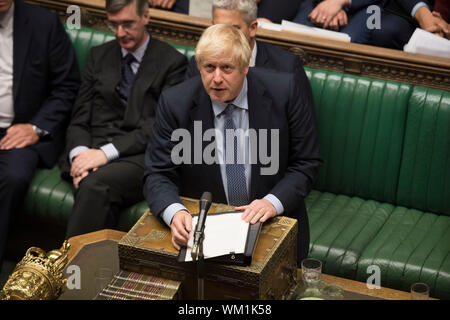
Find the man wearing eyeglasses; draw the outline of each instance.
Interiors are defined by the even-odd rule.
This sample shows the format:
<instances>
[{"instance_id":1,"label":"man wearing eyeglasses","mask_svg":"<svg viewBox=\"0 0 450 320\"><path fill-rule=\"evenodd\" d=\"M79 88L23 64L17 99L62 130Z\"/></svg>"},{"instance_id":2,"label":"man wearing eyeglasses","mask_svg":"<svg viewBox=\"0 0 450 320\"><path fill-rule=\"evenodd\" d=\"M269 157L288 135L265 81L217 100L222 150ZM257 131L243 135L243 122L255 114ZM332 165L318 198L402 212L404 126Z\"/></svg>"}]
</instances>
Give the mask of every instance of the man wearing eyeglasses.
<instances>
[{"instance_id":1,"label":"man wearing eyeglasses","mask_svg":"<svg viewBox=\"0 0 450 320\"><path fill-rule=\"evenodd\" d=\"M66 236L69 237L106 228L116 228L119 211L142 200L142 179L144 167L144 155L147 141L153 125L156 105L160 94L165 89L182 81L186 69L187 61L185 57L169 45L154 38L147 31L149 16L147 0L106 0L107 23L115 36L115 40L91 49L88 56L81 87L73 109L72 118L67 133L67 157L62 169L64 177L71 179L75 188L75 201L69 221Z\"/></svg>"}]
</instances>

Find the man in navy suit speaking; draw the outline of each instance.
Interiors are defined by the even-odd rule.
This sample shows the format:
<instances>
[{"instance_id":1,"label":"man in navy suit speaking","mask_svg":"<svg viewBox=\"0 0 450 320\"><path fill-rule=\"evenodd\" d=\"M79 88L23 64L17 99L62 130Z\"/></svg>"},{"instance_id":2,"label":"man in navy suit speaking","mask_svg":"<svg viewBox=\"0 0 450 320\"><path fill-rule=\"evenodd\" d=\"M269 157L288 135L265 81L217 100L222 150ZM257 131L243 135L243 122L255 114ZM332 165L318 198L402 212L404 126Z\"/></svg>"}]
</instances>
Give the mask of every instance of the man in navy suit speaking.
<instances>
[{"instance_id":1,"label":"man in navy suit speaking","mask_svg":"<svg viewBox=\"0 0 450 320\"><path fill-rule=\"evenodd\" d=\"M47 167L54 165L63 148L66 128L69 118L71 109L79 87L79 73L73 47L57 15L45 9L23 3L22 0L0 0L0 262L7 237L7 232L13 216L17 215L30 182L38 165L42 164Z\"/></svg>"},{"instance_id":2,"label":"man in navy suit speaking","mask_svg":"<svg viewBox=\"0 0 450 320\"><path fill-rule=\"evenodd\" d=\"M242 32L230 25L218 24L207 28L197 44L195 56L201 74L163 92L159 100L155 122L145 156L144 193L151 210L159 218L171 227L173 246L178 249L186 245L192 226L192 217L181 203L180 196L199 198L204 190L212 193L214 202L231 204L244 212L242 216L247 223L263 222L281 213L299 221L298 263L307 256L309 247L309 226L304 200L311 188L321 162L313 112L309 100L302 98L302 88L296 84L294 74L277 72L265 69L249 68L251 50L247 40Z\"/></svg>"}]
</instances>

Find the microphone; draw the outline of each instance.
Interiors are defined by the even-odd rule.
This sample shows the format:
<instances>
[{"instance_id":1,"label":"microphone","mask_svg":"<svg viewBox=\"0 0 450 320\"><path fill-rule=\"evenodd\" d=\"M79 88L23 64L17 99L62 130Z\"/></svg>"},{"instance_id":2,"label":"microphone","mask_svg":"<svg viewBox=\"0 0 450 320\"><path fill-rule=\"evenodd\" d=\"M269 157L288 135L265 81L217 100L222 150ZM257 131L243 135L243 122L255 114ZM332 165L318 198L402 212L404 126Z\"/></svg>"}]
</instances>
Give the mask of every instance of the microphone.
<instances>
[{"instance_id":1,"label":"microphone","mask_svg":"<svg viewBox=\"0 0 450 320\"><path fill-rule=\"evenodd\" d=\"M199 209L200 209L196 226L194 233L193 249L192 249L191 254L193 261L197 260L199 245L203 239L204 235L204 230L207 213L210 208L212 201L212 194L209 192L204 192L201 197L199 203Z\"/></svg>"}]
</instances>

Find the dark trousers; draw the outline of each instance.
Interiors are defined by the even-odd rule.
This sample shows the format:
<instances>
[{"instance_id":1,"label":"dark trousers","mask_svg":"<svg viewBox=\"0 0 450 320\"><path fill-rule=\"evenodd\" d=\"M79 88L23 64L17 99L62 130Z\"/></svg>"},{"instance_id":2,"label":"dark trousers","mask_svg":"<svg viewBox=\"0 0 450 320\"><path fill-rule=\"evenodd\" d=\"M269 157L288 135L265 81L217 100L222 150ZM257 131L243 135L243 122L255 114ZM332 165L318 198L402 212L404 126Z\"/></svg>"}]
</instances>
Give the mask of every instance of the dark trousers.
<instances>
[{"instance_id":1,"label":"dark trousers","mask_svg":"<svg viewBox=\"0 0 450 320\"><path fill-rule=\"evenodd\" d=\"M367 28L366 23L371 14L366 13L366 7L357 11L348 13L347 16L348 20L348 24L341 29L340 32L348 34L351 38L351 42L365 44L370 43L371 39L372 30ZM316 5L316 2L313 0L303 0L299 8L296 16L293 20L293 22L298 23L309 26L315 26L307 16L312 12Z\"/></svg>"},{"instance_id":2,"label":"dark trousers","mask_svg":"<svg viewBox=\"0 0 450 320\"><path fill-rule=\"evenodd\" d=\"M274 23L281 23L282 19L290 21L294 18L299 6L302 2L302 0L261 0L258 4L258 17L265 18L270 20Z\"/></svg>"},{"instance_id":3,"label":"dark trousers","mask_svg":"<svg viewBox=\"0 0 450 320\"><path fill-rule=\"evenodd\" d=\"M172 11L179 13L188 14L189 14L189 0L177 0L174 5L172 9Z\"/></svg>"},{"instance_id":4,"label":"dark trousers","mask_svg":"<svg viewBox=\"0 0 450 320\"><path fill-rule=\"evenodd\" d=\"M372 36L372 45L388 48L394 49L403 50L404 45L408 42L414 31L416 27L415 25L403 17L395 14L384 11L381 16L381 29L373 31Z\"/></svg>"},{"instance_id":5,"label":"dark trousers","mask_svg":"<svg viewBox=\"0 0 450 320\"><path fill-rule=\"evenodd\" d=\"M11 225L20 213L20 209L29 186L29 184L33 177L39 161L39 157L36 151L31 146L26 148L6 150L0 150L0 267L1 264L8 236L8 231ZM0 128L0 140L4 137L6 130Z\"/></svg>"},{"instance_id":6,"label":"dark trousers","mask_svg":"<svg viewBox=\"0 0 450 320\"><path fill-rule=\"evenodd\" d=\"M117 225L120 211L125 208L143 200L143 185L142 181L143 173L143 168L134 163L121 160L111 162L86 176L80 183L78 188L75 192L75 201L69 221L66 233L66 239L78 235L96 231L107 228L115 228Z\"/></svg>"}]
</instances>

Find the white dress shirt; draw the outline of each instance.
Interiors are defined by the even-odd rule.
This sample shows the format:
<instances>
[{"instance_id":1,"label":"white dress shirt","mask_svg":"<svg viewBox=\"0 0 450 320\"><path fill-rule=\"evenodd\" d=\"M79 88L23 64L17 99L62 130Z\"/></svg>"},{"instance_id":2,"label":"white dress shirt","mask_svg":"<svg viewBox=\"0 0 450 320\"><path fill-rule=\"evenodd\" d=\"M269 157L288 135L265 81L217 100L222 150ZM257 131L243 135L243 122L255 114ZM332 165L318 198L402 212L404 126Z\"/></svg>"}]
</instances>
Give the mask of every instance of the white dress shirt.
<instances>
[{"instance_id":1,"label":"white dress shirt","mask_svg":"<svg viewBox=\"0 0 450 320\"><path fill-rule=\"evenodd\" d=\"M13 32L14 10L14 4L13 2L10 8L6 13L0 15L0 128L8 128L12 123L14 116L13 85Z\"/></svg>"}]
</instances>

